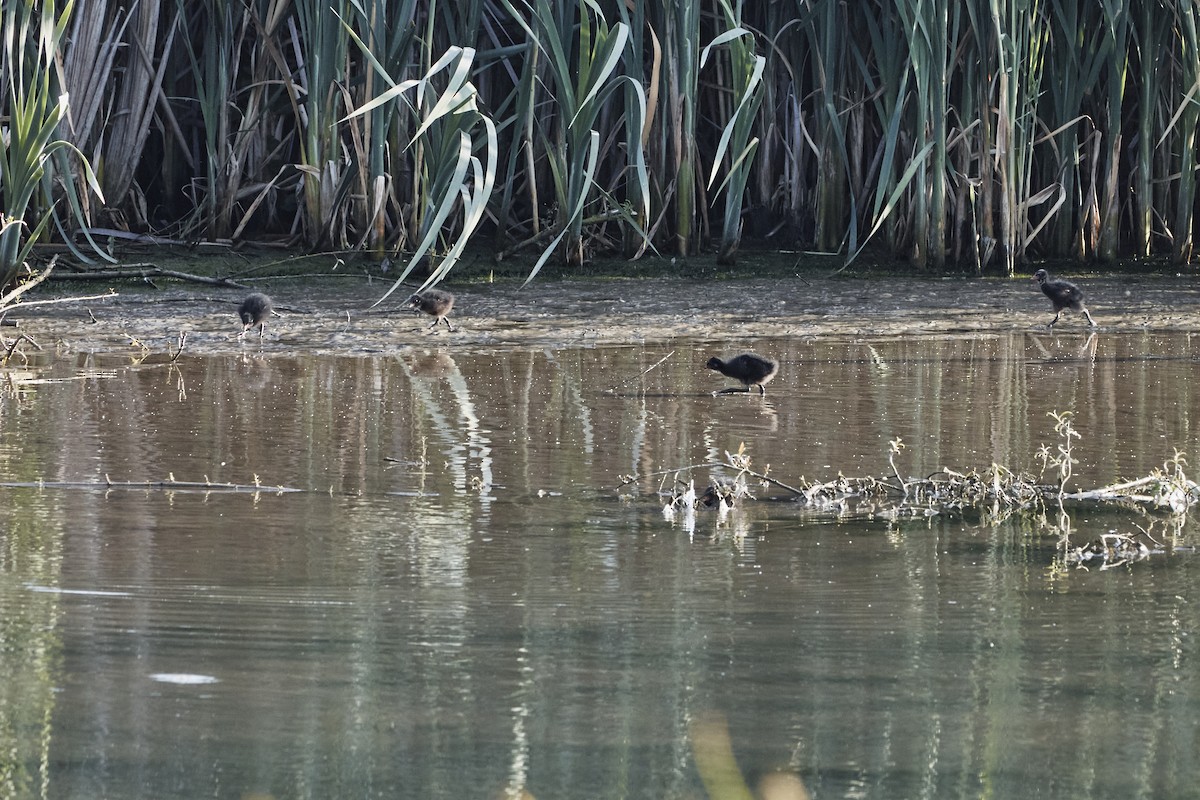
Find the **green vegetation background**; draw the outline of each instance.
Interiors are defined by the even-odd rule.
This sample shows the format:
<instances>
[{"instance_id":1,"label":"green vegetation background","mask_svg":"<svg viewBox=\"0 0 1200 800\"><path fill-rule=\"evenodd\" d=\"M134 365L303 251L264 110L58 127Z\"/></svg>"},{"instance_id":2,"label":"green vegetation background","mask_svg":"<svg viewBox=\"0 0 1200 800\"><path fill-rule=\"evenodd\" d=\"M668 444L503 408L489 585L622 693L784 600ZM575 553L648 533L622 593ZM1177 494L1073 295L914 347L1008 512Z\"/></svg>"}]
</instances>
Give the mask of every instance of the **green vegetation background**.
<instances>
[{"instance_id":1,"label":"green vegetation background","mask_svg":"<svg viewBox=\"0 0 1200 800\"><path fill-rule=\"evenodd\" d=\"M79 259L102 261L111 244L150 234L183 244L265 242L308 252L360 253L439 280L460 262L524 253L528 275L548 264L577 266L595 258L690 257L707 250L725 267L738 261L744 240L772 250L831 253L841 265L865 252L880 264L900 261L922 270L1008 272L1027 259L1065 259L1092 264L1144 258L1191 264L1195 226L1200 4L1187 1L912 0L848 3L831 0L781 0L772 3L563 0L272 0L69 4L15 0L4 5L5 47L0 61L0 125L6 130L0 173L0 275L8 284L41 243L68 242Z\"/></svg>"}]
</instances>

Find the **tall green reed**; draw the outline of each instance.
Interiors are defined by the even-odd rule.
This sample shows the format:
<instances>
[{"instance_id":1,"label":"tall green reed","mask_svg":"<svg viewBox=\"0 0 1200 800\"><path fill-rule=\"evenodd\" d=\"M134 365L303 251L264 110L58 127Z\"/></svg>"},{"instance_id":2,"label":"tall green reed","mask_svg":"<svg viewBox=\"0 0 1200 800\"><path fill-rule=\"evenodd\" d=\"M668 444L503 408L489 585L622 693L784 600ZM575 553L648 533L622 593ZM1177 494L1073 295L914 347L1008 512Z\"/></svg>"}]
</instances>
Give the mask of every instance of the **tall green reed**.
<instances>
[{"instance_id":1,"label":"tall green reed","mask_svg":"<svg viewBox=\"0 0 1200 800\"><path fill-rule=\"evenodd\" d=\"M1042 17L1041 3L1036 0L988 0L995 46L997 83L996 92L996 128L994 176L997 184L999 227L998 236L1005 272L1012 275L1019 259L1024 258L1029 240L1026 214L1033 205L1045 199L1031 190L1034 143L1037 137L1037 101L1040 95L1048 33Z\"/></svg>"},{"instance_id":2,"label":"tall green reed","mask_svg":"<svg viewBox=\"0 0 1200 800\"><path fill-rule=\"evenodd\" d=\"M303 113L299 120L301 137L298 168L303 175L304 218L309 232L308 240L318 246L347 247L349 238L346 202L353 178L343 146L342 128L347 104L342 88L347 77L349 32L341 20L347 15L347 0L298 0L295 4L296 20L296 50L299 59L297 75Z\"/></svg>"},{"instance_id":3,"label":"tall green reed","mask_svg":"<svg viewBox=\"0 0 1200 800\"><path fill-rule=\"evenodd\" d=\"M9 0L0 11L3 33L0 54L0 110L7 110L7 126L0 134L0 240L0 289L11 285L26 264L34 246L57 216L56 179L64 208L81 226L86 225L83 206L72 178L76 168L82 171L88 188L101 198L101 189L84 155L72 144L58 136L58 127L69 106L69 98L62 90L64 82L57 56L74 6L69 1L56 17L53 3L36 3L31 0Z\"/></svg>"},{"instance_id":4,"label":"tall green reed","mask_svg":"<svg viewBox=\"0 0 1200 800\"><path fill-rule=\"evenodd\" d=\"M1123 120L1130 55L1128 41L1131 25L1130 19L1132 12L1127 0L1105 0L1100 4L1104 14L1102 27L1106 61L1102 111L1108 136L1103 140L1095 165L1102 179L1098 219L1099 233L1096 254L1102 261L1111 261L1116 257L1119 243L1119 217L1125 200L1120 185L1120 174L1124 149Z\"/></svg>"},{"instance_id":5,"label":"tall green reed","mask_svg":"<svg viewBox=\"0 0 1200 800\"><path fill-rule=\"evenodd\" d=\"M1186 264L1192 261L1194 245L1193 227L1195 214L1197 162L1197 125L1200 120L1200 101L1196 96L1200 81L1200 4L1192 0L1177 0L1174 9L1176 16L1180 89L1187 88L1172 118L1172 128L1167 131L1176 144L1178 179L1175 203L1173 257L1176 264Z\"/></svg>"},{"instance_id":6,"label":"tall green reed","mask_svg":"<svg viewBox=\"0 0 1200 800\"><path fill-rule=\"evenodd\" d=\"M503 1L513 18L526 32L531 46L539 49L546 62L558 113L554 125L547 126L539 118L535 124L551 175L559 214L557 235L536 261L526 281L533 279L561 244L567 264L581 265L585 259L583 234L584 213L593 193L600 157L601 134L597 126L606 103L623 86L636 114L632 127L640 131L646 110L645 90L640 84L616 72L626 54L630 28L621 21L610 25L595 0L581 0L577 4L540 0L524 6L530 20L507 0ZM636 164L643 164L641 138L626 143ZM635 170L644 205L649 205L644 167Z\"/></svg>"},{"instance_id":7,"label":"tall green reed","mask_svg":"<svg viewBox=\"0 0 1200 800\"><path fill-rule=\"evenodd\" d=\"M666 166L670 171L675 210L672 250L681 256L691 255L696 249L699 226L697 219L697 150L696 133L697 119L696 100L699 88L698 65L700 34L700 3L666 3L664 23L666 41L664 45L667 87L667 135L671 157Z\"/></svg>"},{"instance_id":8,"label":"tall green reed","mask_svg":"<svg viewBox=\"0 0 1200 800\"><path fill-rule=\"evenodd\" d=\"M392 294L428 253L440 257L422 285L421 290L442 280L462 255L465 246L482 221L495 184L499 152L496 127L490 118L480 112L476 100L477 92L470 79L475 57L474 49L451 47L421 78L396 82L360 39L355 38L365 56L391 87L349 114L347 120L370 114L374 109L389 106L400 116L412 116L415 131L409 148L420 147L424 153L420 166L421 202L419 240L405 268L377 304ZM447 232L446 222L456 208L462 210L458 229ZM473 152L481 148L486 164ZM412 102L406 98L410 91L416 96ZM440 240L444 245L439 251L436 247ZM441 88L434 82L443 79Z\"/></svg>"},{"instance_id":9,"label":"tall green reed","mask_svg":"<svg viewBox=\"0 0 1200 800\"><path fill-rule=\"evenodd\" d=\"M520 245L541 247L531 277L555 254L576 265L595 249L639 257L653 245L686 256L712 245L722 259L731 258L746 209L767 208L790 228L788 241L854 259L870 249L939 270L954 262L987 270L994 251L1011 272L1033 257L1068 256L1081 260L1159 254L1190 264L1196 195L1197 10L1195 0L1104 0L1090 5L1066 0L907 0L858 4L821 0L753 4L724 0L664 5L641 0L472 0L438 4L409 0L208 0L138 5L96 0L74 10L70 35L54 40L71 100L58 133L99 165L108 206L99 208L73 155L63 149L44 162L59 177L58 199L135 230L169 224L200 240L283 236L300 245L408 256L419 248L441 203L432 155L457 166L456 151L416 135L422 118L385 104L351 115L391 86L351 40L351 31L395 83L420 78L452 47L475 51L470 83L496 129L496 191L477 230L492 228L498 253ZM447 252L462 222L454 213L435 251ZM7 32L19 30L16 1L4 4ZM476 127L471 151L486 164L483 128ZM752 33L730 36L705 52L701 46L736 28ZM445 71L429 84L444 89ZM48 192L31 201L48 208Z\"/></svg>"},{"instance_id":10,"label":"tall green reed","mask_svg":"<svg viewBox=\"0 0 1200 800\"><path fill-rule=\"evenodd\" d=\"M849 29L849 6L835 0L817 0L809 24L801 28L809 40L813 60L814 138L817 165L814 203L815 223L815 246L820 250L829 252L840 251L847 245L852 253L858 249L858 215L857 200L848 179L850 156L847 146L846 120L841 113L842 89L847 86L847 40L843 32ZM796 1L798 6L807 6L807 2Z\"/></svg>"},{"instance_id":11,"label":"tall green reed","mask_svg":"<svg viewBox=\"0 0 1200 800\"><path fill-rule=\"evenodd\" d=\"M703 68L713 48L724 45L729 54L728 81L732 104L715 152L707 186L711 191L723 161L727 156L726 176L720 187L726 193L721 241L718 256L718 263L733 264L741 238L742 201L760 139L753 135L758 106L762 98L762 80L767 59L755 52L753 33L742 27L740 2L736 12L728 2L722 0L720 5L728 29L716 37L701 52L699 66Z\"/></svg>"},{"instance_id":12,"label":"tall green reed","mask_svg":"<svg viewBox=\"0 0 1200 800\"><path fill-rule=\"evenodd\" d=\"M1132 170L1132 183L1134 207L1131 236L1133 255L1141 257L1149 256L1153 250L1156 210L1164 207L1156 202L1156 196L1166 194L1156 184L1154 177L1162 157L1158 152L1159 136L1156 125L1160 118L1161 106L1171 84L1170 56L1172 21L1170 15L1158 13L1154 3L1141 3L1134 36L1138 44L1138 103L1136 132L1137 148Z\"/></svg>"}]
</instances>

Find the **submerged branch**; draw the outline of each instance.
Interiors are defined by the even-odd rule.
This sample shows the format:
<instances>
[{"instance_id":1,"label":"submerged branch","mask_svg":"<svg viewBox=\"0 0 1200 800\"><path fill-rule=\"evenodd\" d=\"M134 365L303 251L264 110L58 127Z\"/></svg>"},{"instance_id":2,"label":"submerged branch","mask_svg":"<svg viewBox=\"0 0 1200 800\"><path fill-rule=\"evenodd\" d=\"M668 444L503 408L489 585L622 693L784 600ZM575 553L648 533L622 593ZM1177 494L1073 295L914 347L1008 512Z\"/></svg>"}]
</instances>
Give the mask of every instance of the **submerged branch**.
<instances>
[{"instance_id":1,"label":"submerged branch","mask_svg":"<svg viewBox=\"0 0 1200 800\"><path fill-rule=\"evenodd\" d=\"M893 520L902 517L927 517L973 509L994 522L1020 512L1046 513L1048 504L1056 502L1062 514L1062 501L1124 504L1153 509L1167 509L1179 517L1200 500L1200 486L1184 476L1181 453L1143 478L1093 489L1070 492L1062 492L1062 483L1049 485L996 464L983 471L958 472L947 468L925 478L904 478L894 460L902 447L898 439L891 442L888 461L897 483L874 477L849 477L839 473L835 479L811 483L803 479L799 489L750 468L750 459L743 446L736 454L726 453L727 459L621 476L622 487L646 478L687 473L696 469L732 469L738 471L731 488L724 481L716 480L706 490L698 492L691 480L676 479L677 488L668 499L668 508L711 506L713 497L730 498L750 496L744 489L745 478L750 477L790 492L808 509L842 516L848 514ZM1132 550L1119 548L1127 558ZM1112 551L1111 546L1096 551Z\"/></svg>"},{"instance_id":2,"label":"submerged branch","mask_svg":"<svg viewBox=\"0 0 1200 800\"><path fill-rule=\"evenodd\" d=\"M167 480L149 481L113 481L106 476L103 481L46 481L24 482L0 482L0 488L102 489L186 490L195 491L208 491L238 493L249 492L308 493L317 491L279 485L269 485L258 483L244 484L204 481L179 481L170 476Z\"/></svg>"},{"instance_id":3,"label":"submerged branch","mask_svg":"<svg viewBox=\"0 0 1200 800\"><path fill-rule=\"evenodd\" d=\"M625 486L645 478L674 474L704 468L726 468L733 469L769 484L773 485L799 497L805 496L805 491L789 485L762 473L749 469L747 465L739 463L734 457L727 454L728 461L713 461L642 473L635 473L619 476L621 486Z\"/></svg>"},{"instance_id":4,"label":"submerged branch","mask_svg":"<svg viewBox=\"0 0 1200 800\"><path fill-rule=\"evenodd\" d=\"M22 332L9 344L4 356L0 361L0 366L6 366L10 360L16 348L22 341L26 341L39 351L43 348L33 339L26 334Z\"/></svg>"}]
</instances>

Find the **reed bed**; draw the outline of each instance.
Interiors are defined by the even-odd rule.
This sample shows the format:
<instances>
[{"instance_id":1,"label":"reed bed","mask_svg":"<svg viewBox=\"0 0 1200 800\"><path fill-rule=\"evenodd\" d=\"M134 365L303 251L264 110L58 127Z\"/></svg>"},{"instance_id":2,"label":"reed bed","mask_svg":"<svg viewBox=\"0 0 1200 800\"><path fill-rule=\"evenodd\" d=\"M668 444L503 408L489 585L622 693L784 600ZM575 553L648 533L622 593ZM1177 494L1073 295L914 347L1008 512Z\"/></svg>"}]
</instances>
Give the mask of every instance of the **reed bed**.
<instances>
[{"instance_id":1,"label":"reed bed","mask_svg":"<svg viewBox=\"0 0 1200 800\"><path fill-rule=\"evenodd\" d=\"M434 281L444 277L471 243L506 256L525 249L533 277L550 258L577 265L597 254L688 256L709 248L731 264L744 238L763 239L774 249L832 252L851 262L866 250L925 269L1012 272L1027 259L1068 258L1084 263L1153 256L1192 263L1196 200L1200 5L1188 0L967 0L901 0L849 3L826 0L650 2L643 0L485 0L456 3L408 0L207 0L203 2L15 0L5 3L0 73L0 283L9 284L31 257L30 244L69 243L78 260L106 255L88 232L103 229L153 234L187 242L256 242L400 261Z\"/></svg>"}]
</instances>

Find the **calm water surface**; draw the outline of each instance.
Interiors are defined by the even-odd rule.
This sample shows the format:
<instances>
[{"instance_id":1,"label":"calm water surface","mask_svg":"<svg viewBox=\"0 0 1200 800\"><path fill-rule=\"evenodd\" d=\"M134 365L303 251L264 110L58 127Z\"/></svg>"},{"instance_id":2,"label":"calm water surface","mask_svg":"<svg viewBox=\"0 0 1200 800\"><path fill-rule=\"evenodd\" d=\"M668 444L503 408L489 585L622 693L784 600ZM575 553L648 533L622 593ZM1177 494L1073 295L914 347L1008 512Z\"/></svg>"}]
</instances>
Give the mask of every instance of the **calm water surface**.
<instances>
[{"instance_id":1,"label":"calm water surface","mask_svg":"<svg viewBox=\"0 0 1200 800\"><path fill-rule=\"evenodd\" d=\"M1072 412L1078 430L1076 484L1091 487L1144 474L1179 450L1197 461L1200 403L1191 386L1200 350L1186 334L1005 334L997 336L763 340L747 343L783 362L767 396L710 396L725 380L701 365L721 349L701 341L599 349L456 349L448 336L427 348L362 358L297 357L250 345L241 358L182 357L175 367L102 354L49 357L5 378L0 415L0 798L329 797L502 798L704 798L691 738L697 720L725 722L739 768L751 786L774 769L797 773L815 798L994 797L1176 798L1196 796L1200 687L1195 641L1200 625L1194 524L1118 510L1072 510L1073 542L1152 526L1166 548L1140 564L1103 571L1057 569L1055 522L1023 517L992 526L968 515L893 522L817 515L767 489L724 519L701 513L692 525L664 520L655 471L710 461L744 443L756 466L782 481L887 474L887 441L903 439L898 465L908 476L1000 464L1036 471L1038 446L1056 444L1050 410ZM206 489L182 483L226 482L260 490Z\"/></svg>"}]
</instances>

